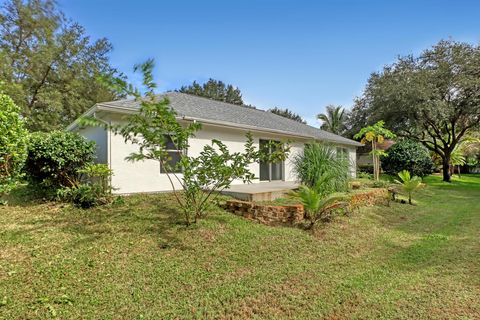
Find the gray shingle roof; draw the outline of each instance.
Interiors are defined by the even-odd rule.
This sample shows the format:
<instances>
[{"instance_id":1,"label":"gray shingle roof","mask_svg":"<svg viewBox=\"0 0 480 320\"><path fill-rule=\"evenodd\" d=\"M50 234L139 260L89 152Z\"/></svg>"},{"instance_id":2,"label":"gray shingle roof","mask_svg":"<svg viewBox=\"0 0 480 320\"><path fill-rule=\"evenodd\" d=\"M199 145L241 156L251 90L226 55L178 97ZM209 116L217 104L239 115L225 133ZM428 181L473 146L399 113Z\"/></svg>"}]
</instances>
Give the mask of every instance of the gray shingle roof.
<instances>
[{"instance_id":1,"label":"gray shingle roof","mask_svg":"<svg viewBox=\"0 0 480 320\"><path fill-rule=\"evenodd\" d=\"M360 143L320 129L265 111L231 104L210 99L187 94L175 92L170 92L160 95L168 97L171 107L176 111L179 116L212 122L216 122L224 124L231 124L237 126L245 126L251 128L255 128L261 131L270 131L281 132L286 134L307 137L314 139L348 145L355 146L362 146ZM134 100L122 100L98 104L103 106L133 109L139 108L139 103Z\"/></svg>"}]
</instances>

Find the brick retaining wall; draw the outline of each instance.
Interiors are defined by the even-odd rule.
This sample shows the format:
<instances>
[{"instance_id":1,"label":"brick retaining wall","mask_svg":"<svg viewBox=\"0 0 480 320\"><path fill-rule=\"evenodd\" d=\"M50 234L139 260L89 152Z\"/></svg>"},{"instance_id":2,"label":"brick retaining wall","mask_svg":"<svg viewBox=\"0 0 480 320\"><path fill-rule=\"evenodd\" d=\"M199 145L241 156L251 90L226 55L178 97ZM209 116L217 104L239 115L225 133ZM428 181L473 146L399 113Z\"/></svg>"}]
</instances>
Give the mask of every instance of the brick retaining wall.
<instances>
[{"instance_id":1,"label":"brick retaining wall","mask_svg":"<svg viewBox=\"0 0 480 320\"><path fill-rule=\"evenodd\" d=\"M292 224L304 220L304 209L302 204L292 205L264 205L252 202L237 200L227 200L223 207L225 210L248 219L253 219L266 224L275 223L285 223ZM352 193L349 203L349 210L357 209L361 207L382 204L388 204L388 199L389 195L387 190L383 188L378 188Z\"/></svg>"},{"instance_id":2,"label":"brick retaining wall","mask_svg":"<svg viewBox=\"0 0 480 320\"><path fill-rule=\"evenodd\" d=\"M304 220L304 209L302 204L292 205L263 205L245 201L235 200L227 200L224 206L224 209L237 215L250 219L254 219L266 224L273 223L295 223Z\"/></svg>"}]
</instances>

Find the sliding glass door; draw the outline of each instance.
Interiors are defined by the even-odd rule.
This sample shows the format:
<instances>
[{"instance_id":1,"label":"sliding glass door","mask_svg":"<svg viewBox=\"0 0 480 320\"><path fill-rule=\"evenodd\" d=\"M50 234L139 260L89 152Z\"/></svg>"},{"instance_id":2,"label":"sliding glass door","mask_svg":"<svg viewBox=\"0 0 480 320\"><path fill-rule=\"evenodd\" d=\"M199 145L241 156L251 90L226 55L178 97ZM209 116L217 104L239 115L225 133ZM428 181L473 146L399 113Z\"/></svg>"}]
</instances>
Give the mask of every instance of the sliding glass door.
<instances>
[{"instance_id":1,"label":"sliding glass door","mask_svg":"<svg viewBox=\"0 0 480 320\"><path fill-rule=\"evenodd\" d=\"M284 180L284 162L282 161L271 163L260 161L260 181L265 181ZM264 140L260 139L259 144L260 142L260 150L263 150L268 147L268 151L270 154L276 150L272 150L272 146L269 147L270 140ZM274 141L275 143L279 143L278 141Z\"/></svg>"}]
</instances>

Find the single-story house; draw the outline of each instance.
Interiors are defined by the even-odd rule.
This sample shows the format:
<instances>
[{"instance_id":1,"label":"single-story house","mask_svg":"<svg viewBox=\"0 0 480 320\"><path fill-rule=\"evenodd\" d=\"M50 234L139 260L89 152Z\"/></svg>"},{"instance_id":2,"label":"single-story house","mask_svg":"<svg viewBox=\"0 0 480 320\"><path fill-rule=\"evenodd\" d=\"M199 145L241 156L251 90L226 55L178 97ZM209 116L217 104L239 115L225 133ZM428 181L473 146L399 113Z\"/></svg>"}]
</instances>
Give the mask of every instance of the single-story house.
<instances>
[{"instance_id":1,"label":"single-story house","mask_svg":"<svg viewBox=\"0 0 480 320\"><path fill-rule=\"evenodd\" d=\"M256 147L269 140L280 141L289 140L291 147L289 157L285 162L273 164L265 163L252 164L250 169L258 179L253 183L261 183L265 181L296 181L291 160L294 155L302 152L305 143L313 140L330 143L336 146L338 151L348 156L351 162L351 174L355 176L356 168L356 148L363 145L355 141L261 110L231 104L182 93L174 92L169 92L162 95L168 97L171 107L178 113L178 122L190 122L195 121L202 124L202 128L189 143L188 155L196 156L202 151L204 145L210 143L212 139L221 140L232 151L243 151L247 131L252 133ZM77 120L69 126L68 130L75 131L88 139L96 142L98 162L108 164L113 171L112 184L117 193L158 192L171 190L171 186L158 161L148 160L140 162L130 162L125 159L128 155L136 150L137 146L124 141L122 137L100 127L82 127ZM111 124L124 122L125 115L137 112L140 104L133 99L117 101L98 103L85 113L93 117ZM234 184L242 184L242 181L235 181Z\"/></svg>"}]
</instances>

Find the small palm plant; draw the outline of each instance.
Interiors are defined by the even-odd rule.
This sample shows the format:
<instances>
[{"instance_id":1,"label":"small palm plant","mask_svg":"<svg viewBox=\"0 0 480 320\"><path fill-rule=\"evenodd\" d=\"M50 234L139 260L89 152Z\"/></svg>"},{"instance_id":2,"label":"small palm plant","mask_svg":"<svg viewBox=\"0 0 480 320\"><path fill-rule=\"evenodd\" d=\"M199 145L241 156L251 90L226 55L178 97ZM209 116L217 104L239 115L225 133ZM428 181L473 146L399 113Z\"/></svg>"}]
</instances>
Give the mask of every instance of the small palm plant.
<instances>
[{"instance_id":1,"label":"small palm plant","mask_svg":"<svg viewBox=\"0 0 480 320\"><path fill-rule=\"evenodd\" d=\"M409 171L408 170L404 170L398 173L400 180L395 180L395 183L401 185L403 190L408 194L408 200L409 204L412 204L412 194L421 184L421 178L417 176L412 177Z\"/></svg>"},{"instance_id":2,"label":"small palm plant","mask_svg":"<svg viewBox=\"0 0 480 320\"><path fill-rule=\"evenodd\" d=\"M346 196L325 195L314 187L310 187L303 185L296 191L291 193L291 195L299 200L303 204L305 212L305 217L310 223L309 228L313 227L317 221L322 220L326 220L328 216L333 210L342 206L347 203L344 201Z\"/></svg>"},{"instance_id":3,"label":"small palm plant","mask_svg":"<svg viewBox=\"0 0 480 320\"><path fill-rule=\"evenodd\" d=\"M303 204L305 212L305 218L311 222L309 228L312 228L317 221L322 220L327 220L329 214L335 209L344 206L346 197L335 195L334 192L339 191L332 187L331 182L337 178L335 172L325 172L317 177L315 184L310 186L308 185L303 185L296 191L291 193L291 196L295 197Z\"/></svg>"}]
</instances>

